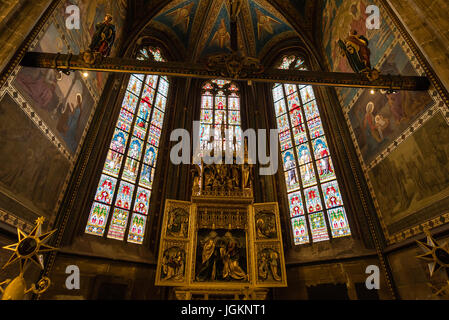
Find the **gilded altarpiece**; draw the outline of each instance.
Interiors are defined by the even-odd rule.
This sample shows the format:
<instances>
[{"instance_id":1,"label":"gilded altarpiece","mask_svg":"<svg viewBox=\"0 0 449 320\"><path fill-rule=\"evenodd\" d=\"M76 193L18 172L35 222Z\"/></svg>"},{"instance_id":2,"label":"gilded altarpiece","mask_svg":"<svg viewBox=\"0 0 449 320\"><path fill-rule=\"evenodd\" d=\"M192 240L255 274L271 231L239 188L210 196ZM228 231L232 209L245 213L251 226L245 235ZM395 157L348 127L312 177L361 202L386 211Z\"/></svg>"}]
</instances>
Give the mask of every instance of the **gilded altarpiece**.
<instances>
[{"instance_id":1,"label":"gilded altarpiece","mask_svg":"<svg viewBox=\"0 0 449 320\"><path fill-rule=\"evenodd\" d=\"M191 299L198 297L205 299L236 298L265 299L269 288L287 286L285 265L278 207L277 203L253 204L252 184L248 178L248 165L202 165L194 170L194 183L191 202L166 200L156 279L156 285L176 287L175 292L178 299ZM220 179L220 184L212 183L215 179Z\"/></svg>"}]
</instances>

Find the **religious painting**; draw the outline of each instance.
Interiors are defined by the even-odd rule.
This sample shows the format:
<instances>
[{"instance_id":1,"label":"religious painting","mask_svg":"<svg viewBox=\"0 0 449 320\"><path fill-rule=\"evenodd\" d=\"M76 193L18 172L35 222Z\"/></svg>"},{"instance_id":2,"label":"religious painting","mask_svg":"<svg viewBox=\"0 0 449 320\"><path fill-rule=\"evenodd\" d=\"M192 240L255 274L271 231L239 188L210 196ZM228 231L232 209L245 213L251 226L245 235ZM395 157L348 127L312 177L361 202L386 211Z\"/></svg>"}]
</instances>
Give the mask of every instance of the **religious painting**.
<instances>
[{"instance_id":1,"label":"religious painting","mask_svg":"<svg viewBox=\"0 0 449 320\"><path fill-rule=\"evenodd\" d=\"M215 23L205 44L204 50L201 55L205 57L209 55L225 52L230 52L231 48L230 25L229 14L225 5L223 3L215 22Z\"/></svg>"},{"instance_id":2,"label":"religious painting","mask_svg":"<svg viewBox=\"0 0 449 320\"><path fill-rule=\"evenodd\" d=\"M197 236L197 242L195 270L195 282L248 282L248 271L246 245L246 235L244 230L210 229L199 229Z\"/></svg>"},{"instance_id":3,"label":"religious painting","mask_svg":"<svg viewBox=\"0 0 449 320\"><path fill-rule=\"evenodd\" d=\"M266 44L275 37L289 31L292 31L292 28L279 17L274 15L273 13L272 7L267 7L267 4L261 6L258 2L250 0L248 1L251 15L253 28L254 32L254 36L256 41L256 51L259 52L263 49Z\"/></svg>"},{"instance_id":4,"label":"religious painting","mask_svg":"<svg viewBox=\"0 0 449 320\"><path fill-rule=\"evenodd\" d=\"M266 210L263 210L256 213L255 218L256 238L257 240L268 239L277 239L277 234L276 217L274 212Z\"/></svg>"},{"instance_id":5,"label":"religious painting","mask_svg":"<svg viewBox=\"0 0 449 320\"><path fill-rule=\"evenodd\" d=\"M64 144L66 148L72 155L75 154L94 106L94 101L84 81L79 73L72 73L59 79L56 71L52 69L26 68L22 68L14 81L14 85L30 104L39 116L59 138Z\"/></svg>"},{"instance_id":6,"label":"religious painting","mask_svg":"<svg viewBox=\"0 0 449 320\"><path fill-rule=\"evenodd\" d=\"M276 248L278 246L274 246L275 248L269 248L271 247L260 249L257 253L257 276L258 282L264 283L269 282L282 282L282 267L280 258L281 256L278 248Z\"/></svg>"},{"instance_id":7,"label":"religious painting","mask_svg":"<svg viewBox=\"0 0 449 320\"><path fill-rule=\"evenodd\" d=\"M173 246L163 251L162 259L161 274L160 278L161 282L168 281L182 282L185 280L186 260L186 251L181 247L177 246Z\"/></svg>"},{"instance_id":8,"label":"religious painting","mask_svg":"<svg viewBox=\"0 0 449 320\"><path fill-rule=\"evenodd\" d=\"M390 235L411 227L446 212L449 204L449 125L440 113L438 113L405 141L400 144L387 158L383 160L368 173L380 211L383 220Z\"/></svg>"},{"instance_id":9,"label":"religious painting","mask_svg":"<svg viewBox=\"0 0 449 320\"><path fill-rule=\"evenodd\" d=\"M184 45L186 47L188 46L188 42L191 29L199 1L180 1L174 7L171 3L165 8L162 13L156 16L153 20L159 23L163 24L169 28L174 31L174 32Z\"/></svg>"},{"instance_id":10,"label":"religious painting","mask_svg":"<svg viewBox=\"0 0 449 320\"><path fill-rule=\"evenodd\" d=\"M0 157L2 165L0 167L0 197L1 209L7 212L19 210L22 218L33 223L38 216L43 216L50 219L57 208L58 200L63 189L64 182L70 170L70 162L61 153L54 144L49 141L23 111L7 92L0 101ZM9 196L14 193L14 200Z\"/></svg>"},{"instance_id":11,"label":"religious painting","mask_svg":"<svg viewBox=\"0 0 449 320\"><path fill-rule=\"evenodd\" d=\"M184 238L188 238L189 222L189 213L186 209L177 207L179 208L171 208L168 212L168 220L166 232L166 237Z\"/></svg>"},{"instance_id":12,"label":"religious painting","mask_svg":"<svg viewBox=\"0 0 449 320\"><path fill-rule=\"evenodd\" d=\"M364 161L368 165L389 145L427 109L435 103L427 91L400 91L395 94L387 94L384 92L376 92L373 96L367 89L360 97L349 112L349 118L359 147ZM381 73L388 74L397 74L415 76L417 75L407 57L398 44L394 49L381 68Z\"/></svg>"}]
</instances>

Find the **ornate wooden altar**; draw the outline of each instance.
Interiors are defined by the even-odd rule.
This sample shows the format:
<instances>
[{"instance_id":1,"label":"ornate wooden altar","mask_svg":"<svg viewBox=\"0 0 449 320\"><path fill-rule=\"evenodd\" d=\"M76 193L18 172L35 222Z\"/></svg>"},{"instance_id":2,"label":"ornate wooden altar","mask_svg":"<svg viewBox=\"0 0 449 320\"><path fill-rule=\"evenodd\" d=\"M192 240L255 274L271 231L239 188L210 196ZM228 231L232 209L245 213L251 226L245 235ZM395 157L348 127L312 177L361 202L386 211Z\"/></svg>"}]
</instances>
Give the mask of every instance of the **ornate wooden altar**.
<instances>
[{"instance_id":1,"label":"ornate wooden altar","mask_svg":"<svg viewBox=\"0 0 449 320\"><path fill-rule=\"evenodd\" d=\"M249 299L264 300L270 287L287 287L285 265L278 207L278 203L254 203L252 183L252 167L247 164L217 164L207 165L203 163L194 169L192 197L190 202L171 200L166 201L156 277L156 286L175 286L176 297L181 300L200 299Z\"/></svg>"}]
</instances>

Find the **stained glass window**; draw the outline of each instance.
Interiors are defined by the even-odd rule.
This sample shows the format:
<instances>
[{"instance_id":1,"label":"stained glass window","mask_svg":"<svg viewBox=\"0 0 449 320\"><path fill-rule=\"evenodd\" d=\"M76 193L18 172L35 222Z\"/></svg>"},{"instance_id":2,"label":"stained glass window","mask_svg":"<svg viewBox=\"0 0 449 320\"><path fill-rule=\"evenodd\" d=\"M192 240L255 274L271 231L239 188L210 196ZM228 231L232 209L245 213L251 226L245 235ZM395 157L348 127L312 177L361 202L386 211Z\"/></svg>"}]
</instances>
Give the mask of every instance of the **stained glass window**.
<instances>
[{"instance_id":1,"label":"stained glass window","mask_svg":"<svg viewBox=\"0 0 449 320\"><path fill-rule=\"evenodd\" d=\"M205 156L203 150L210 150L214 149L214 142L216 150L226 150L226 148L232 148L232 150L240 150L242 145L241 124L241 114L239 90L235 84L229 81L223 80L213 80L204 84L202 90L200 124L200 150L198 154L199 157ZM229 130L233 141L226 142L226 130Z\"/></svg>"},{"instance_id":2,"label":"stained glass window","mask_svg":"<svg viewBox=\"0 0 449 320\"><path fill-rule=\"evenodd\" d=\"M164 121L169 85L168 78L154 75L136 75L131 75L110 145L109 150L88 220L85 232L92 235L101 236L122 241L126 238L128 242L139 244L143 243L147 218L151 213L149 209L158 152L159 142ZM136 59L147 60L164 61L158 48L143 48Z\"/></svg>"},{"instance_id":3,"label":"stained glass window","mask_svg":"<svg viewBox=\"0 0 449 320\"><path fill-rule=\"evenodd\" d=\"M281 153L288 197L290 214L295 244L299 245L314 242L325 241L334 238L347 236L351 234L339 185L336 179L335 172L326 137L322 126L319 109L312 86L289 84L276 84L273 89L274 107L279 135ZM306 70L304 60L292 55L282 58L279 69L289 69Z\"/></svg>"}]
</instances>

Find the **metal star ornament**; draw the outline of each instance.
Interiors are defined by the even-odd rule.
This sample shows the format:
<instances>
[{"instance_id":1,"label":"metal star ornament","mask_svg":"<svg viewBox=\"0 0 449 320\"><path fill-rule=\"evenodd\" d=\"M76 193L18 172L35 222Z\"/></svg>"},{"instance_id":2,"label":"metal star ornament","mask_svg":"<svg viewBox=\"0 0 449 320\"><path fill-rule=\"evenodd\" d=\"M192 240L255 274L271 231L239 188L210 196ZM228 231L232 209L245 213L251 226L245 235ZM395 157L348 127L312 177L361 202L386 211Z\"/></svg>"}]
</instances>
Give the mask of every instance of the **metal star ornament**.
<instances>
[{"instance_id":1,"label":"metal star ornament","mask_svg":"<svg viewBox=\"0 0 449 320\"><path fill-rule=\"evenodd\" d=\"M3 267L3 269L18 261L20 264L20 272L23 273L27 265L31 262L35 264L40 268L43 269L44 267L42 259L42 253L49 252L57 249L44 243L54 234L56 230L51 231L43 234L41 228L45 218L41 217L36 220L36 225L32 231L28 235L18 228L17 227L18 237L18 243L3 247L3 249L9 250L14 252L8 261Z\"/></svg>"},{"instance_id":2,"label":"metal star ornament","mask_svg":"<svg viewBox=\"0 0 449 320\"><path fill-rule=\"evenodd\" d=\"M424 252L425 253L416 257L428 263L430 275L432 277L434 273L443 268L449 268L449 248L448 241L441 245L440 246L437 242L432 236L428 230L426 230L427 239L426 244L420 241L416 241L419 246L423 249Z\"/></svg>"}]
</instances>

